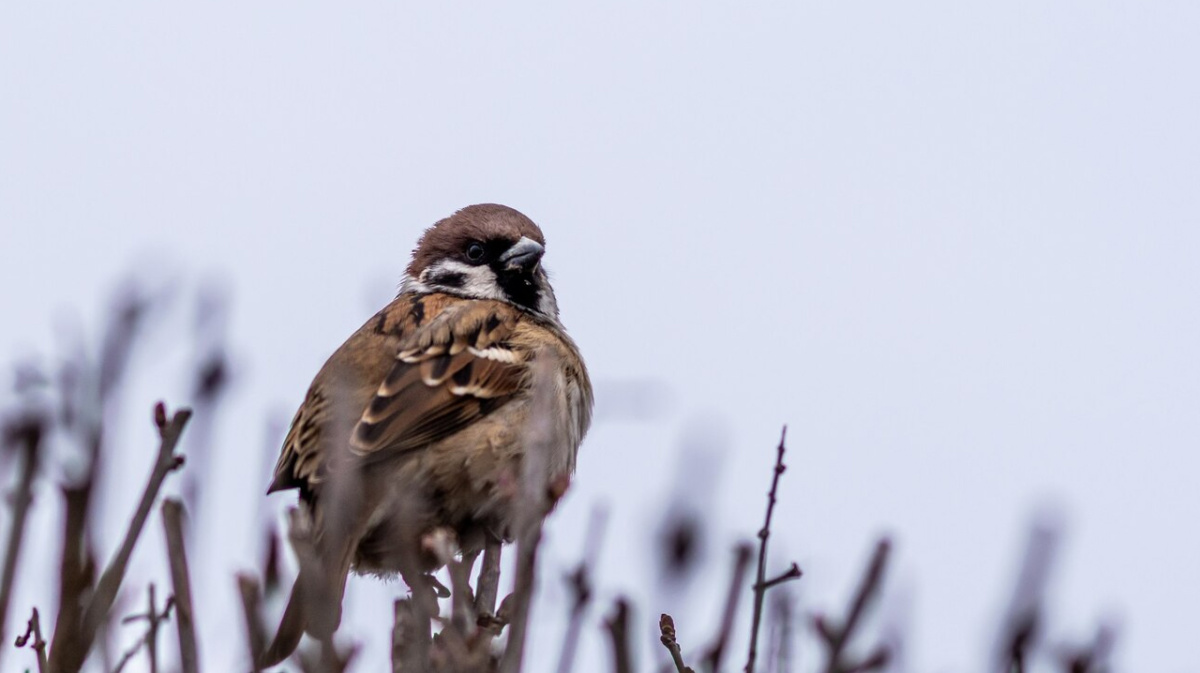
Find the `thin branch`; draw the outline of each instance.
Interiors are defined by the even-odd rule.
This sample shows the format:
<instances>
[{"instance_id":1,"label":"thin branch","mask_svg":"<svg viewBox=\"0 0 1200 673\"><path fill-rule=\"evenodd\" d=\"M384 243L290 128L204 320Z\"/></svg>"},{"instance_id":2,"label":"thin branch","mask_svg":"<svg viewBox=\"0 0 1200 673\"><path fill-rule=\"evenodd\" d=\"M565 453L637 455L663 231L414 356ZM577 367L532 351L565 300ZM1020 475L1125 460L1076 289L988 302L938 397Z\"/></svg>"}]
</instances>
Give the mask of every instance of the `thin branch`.
<instances>
[{"instance_id":1,"label":"thin branch","mask_svg":"<svg viewBox=\"0 0 1200 673\"><path fill-rule=\"evenodd\" d=\"M1029 655L1036 645L1042 629L1042 607L1051 569L1054 563L1060 537L1059 525L1053 517L1045 516L1032 527L1015 587L996 645L992 670L996 673L1024 673Z\"/></svg>"},{"instance_id":2,"label":"thin branch","mask_svg":"<svg viewBox=\"0 0 1200 673\"><path fill-rule=\"evenodd\" d=\"M36 652L38 673L46 673L48 669L46 650L47 644L43 637L41 630L39 612L35 606L28 621L25 633L16 639L15 646L19 648L27 645Z\"/></svg>"},{"instance_id":3,"label":"thin branch","mask_svg":"<svg viewBox=\"0 0 1200 673\"><path fill-rule=\"evenodd\" d=\"M772 673L790 673L792 669L794 606L794 598L788 591L773 593L769 615L770 619L768 629L771 646L768 655L768 665L767 672Z\"/></svg>"},{"instance_id":4,"label":"thin branch","mask_svg":"<svg viewBox=\"0 0 1200 673\"><path fill-rule=\"evenodd\" d=\"M633 660L630 641L629 622L630 605L627 599L622 597L617 600L614 613L605 620L605 626L610 636L613 654L613 673L633 673Z\"/></svg>"},{"instance_id":5,"label":"thin branch","mask_svg":"<svg viewBox=\"0 0 1200 673\"><path fill-rule=\"evenodd\" d=\"M857 663L846 662L846 649L856 630L867 607L876 596L880 587L890 549L890 541L885 537L877 542L874 553L853 600L847 616L842 625L838 626L821 617L816 618L814 625L826 645L827 655L825 673L859 673L880 668L886 664L889 658L889 652L886 647L879 647L864 661Z\"/></svg>"},{"instance_id":6,"label":"thin branch","mask_svg":"<svg viewBox=\"0 0 1200 673\"><path fill-rule=\"evenodd\" d=\"M753 673L756 664L758 637L761 625L766 593L770 588L784 582L799 578L802 574L799 568L794 562L787 572L771 580L766 579L767 548L771 530L771 524L781 477L786 469L784 462L786 434L788 428L784 425L778 447L771 485L768 494L766 512L763 527L758 531L759 544L756 580L754 586L754 602L752 614L752 622L747 662L744 669L745 673Z\"/></svg>"},{"instance_id":7,"label":"thin branch","mask_svg":"<svg viewBox=\"0 0 1200 673\"><path fill-rule=\"evenodd\" d=\"M509 626L508 640L500 668L501 673L517 673L521 670L528 620L535 581L536 559L542 533L542 523L539 517L518 540L516 575L513 594L513 607Z\"/></svg>"},{"instance_id":8,"label":"thin branch","mask_svg":"<svg viewBox=\"0 0 1200 673\"><path fill-rule=\"evenodd\" d=\"M151 673L158 673L157 636L161 623L168 620L172 609L175 605L174 597L169 597L161 613L157 610L155 586L152 582L148 589L148 607L146 613L123 618L122 623L131 623L145 619L149 623L146 632L131 648L126 651L114 669L113 673L120 673L139 651L145 646L148 656Z\"/></svg>"},{"instance_id":9,"label":"thin branch","mask_svg":"<svg viewBox=\"0 0 1200 673\"><path fill-rule=\"evenodd\" d=\"M261 618L260 593L258 580L246 573L238 573L237 578L237 583L241 599L246 640L249 651L252 670L257 673L262 670L259 661L260 655L265 650L266 641Z\"/></svg>"},{"instance_id":10,"label":"thin branch","mask_svg":"<svg viewBox=\"0 0 1200 673\"><path fill-rule=\"evenodd\" d=\"M1101 624L1098 628L1092 642L1085 647L1066 653L1062 660L1063 670L1067 673L1105 673L1110 670L1109 665L1109 660L1116 638L1115 628L1109 624Z\"/></svg>"},{"instance_id":11,"label":"thin branch","mask_svg":"<svg viewBox=\"0 0 1200 673\"><path fill-rule=\"evenodd\" d=\"M168 422L165 407L161 402L156 405L154 418L160 434L160 444L158 455L136 511L120 547L101 576L84 615L83 624L78 645L85 655L91 646L98 628L108 615L127 570L129 560L163 482L169 474L182 466L184 462L183 456L175 454L174 450L192 412L185 408L177 411Z\"/></svg>"},{"instance_id":12,"label":"thin branch","mask_svg":"<svg viewBox=\"0 0 1200 673\"><path fill-rule=\"evenodd\" d=\"M413 641L417 627L416 618L414 612L413 599L396 599L394 603L394 619L392 633L392 642L391 657L393 673L399 673L412 670L413 655L410 646Z\"/></svg>"},{"instance_id":13,"label":"thin branch","mask_svg":"<svg viewBox=\"0 0 1200 673\"><path fill-rule=\"evenodd\" d=\"M469 584L469 575L470 567L463 561L454 560L447 567L451 582L451 622L454 631L464 638L469 637L477 627L477 617L474 612L473 603L473 598Z\"/></svg>"},{"instance_id":14,"label":"thin branch","mask_svg":"<svg viewBox=\"0 0 1200 673\"><path fill-rule=\"evenodd\" d=\"M45 419L32 414L4 429L4 443L19 442L22 448L23 462L20 478L13 496L13 513L0 581L0 643L6 641L4 634L16 571L32 498L33 483L40 465L40 448Z\"/></svg>"},{"instance_id":15,"label":"thin branch","mask_svg":"<svg viewBox=\"0 0 1200 673\"><path fill-rule=\"evenodd\" d=\"M62 490L65 502L65 514L63 520L62 551L60 562L58 612L49 652L49 669L58 672L77 671L82 665L88 650L80 644L81 616L86 596L90 593L94 580L95 559L86 541L92 490L95 478L98 455L93 444L92 458L89 462L84 478L77 484L64 486Z\"/></svg>"},{"instance_id":16,"label":"thin branch","mask_svg":"<svg viewBox=\"0 0 1200 673\"><path fill-rule=\"evenodd\" d=\"M792 563L788 570L773 578L765 581L759 586L763 590L762 593L771 588L789 581L801 578L803 573L796 563Z\"/></svg>"},{"instance_id":17,"label":"thin branch","mask_svg":"<svg viewBox=\"0 0 1200 673\"><path fill-rule=\"evenodd\" d=\"M705 657L705 661L709 670L715 673L719 670L731 636L740 596L744 585L752 556L752 546L744 542L736 547L736 556L720 628Z\"/></svg>"},{"instance_id":18,"label":"thin branch","mask_svg":"<svg viewBox=\"0 0 1200 673\"><path fill-rule=\"evenodd\" d=\"M194 626L194 614L182 522L183 506L181 502L170 497L164 501L161 507L174 594L176 601L176 622L178 634L182 673L199 673L198 651Z\"/></svg>"},{"instance_id":19,"label":"thin branch","mask_svg":"<svg viewBox=\"0 0 1200 673\"><path fill-rule=\"evenodd\" d=\"M532 367L530 412L525 433L526 450L521 463L519 496L516 502L517 557L512 610L507 642L500 666L501 673L518 673L522 667L529 617L535 585L536 558L542 537L544 519L566 488L567 481L551 473L551 454L566 443L566 439L560 435L558 425L554 422L557 412L557 374L559 361L552 350L539 355Z\"/></svg>"},{"instance_id":20,"label":"thin branch","mask_svg":"<svg viewBox=\"0 0 1200 673\"><path fill-rule=\"evenodd\" d=\"M578 642L587 608L591 602L593 591L591 576L591 565L598 557L607 518L607 511L598 507L592 511L585 540L584 553L579 563L567 578L573 599L572 605L557 669L558 673L569 673L572 669Z\"/></svg>"},{"instance_id":21,"label":"thin branch","mask_svg":"<svg viewBox=\"0 0 1200 673\"><path fill-rule=\"evenodd\" d=\"M456 557L459 553L456 537L449 528L438 528L422 537L422 546L426 551L430 551L441 565L445 566L450 577L451 588L447 590L431 575L426 576L438 596L451 598L451 616L448 628L442 631L448 635L452 635L463 641L474 632L477 622L474 612L473 599L469 582L469 574L475 555L467 554L460 560Z\"/></svg>"},{"instance_id":22,"label":"thin branch","mask_svg":"<svg viewBox=\"0 0 1200 673\"><path fill-rule=\"evenodd\" d=\"M501 550L501 541L489 535L486 540L482 563L477 578L474 609L480 620L495 618L496 604L498 592Z\"/></svg>"},{"instance_id":23,"label":"thin branch","mask_svg":"<svg viewBox=\"0 0 1200 673\"><path fill-rule=\"evenodd\" d=\"M660 617L660 640L670 654L677 673L694 673L694 669L687 666L684 662L680 646L677 640L677 636L673 618L669 615L664 613Z\"/></svg>"}]
</instances>

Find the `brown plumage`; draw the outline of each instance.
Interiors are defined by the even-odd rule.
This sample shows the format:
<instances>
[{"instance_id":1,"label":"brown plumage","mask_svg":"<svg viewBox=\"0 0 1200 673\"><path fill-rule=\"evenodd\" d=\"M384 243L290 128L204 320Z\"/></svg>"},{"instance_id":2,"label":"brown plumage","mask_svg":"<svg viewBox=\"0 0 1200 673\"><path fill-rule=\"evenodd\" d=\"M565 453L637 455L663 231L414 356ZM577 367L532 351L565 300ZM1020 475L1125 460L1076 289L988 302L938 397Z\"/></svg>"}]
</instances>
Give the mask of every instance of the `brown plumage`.
<instances>
[{"instance_id":1,"label":"brown plumage","mask_svg":"<svg viewBox=\"0 0 1200 673\"><path fill-rule=\"evenodd\" d=\"M427 229L414 252L398 297L370 319L331 356L314 379L286 437L269 491L300 489L302 521L310 531L321 582L328 582L330 615L305 614L304 588L313 582L303 567L276 638L259 663L270 665L289 655L305 630L326 637L338 623L340 598L348 570L385 574L422 572L435 565L420 549L421 536L440 526L454 530L463 551L479 550L487 539L509 540L517 514L518 481L529 476L525 459L535 425L554 439L533 487L545 489L573 473L576 452L589 423L593 396L583 359L558 320L555 298L540 262L545 241L539 227L515 210L497 204L468 207ZM534 398L551 402L535 408Z\"/></svg>"}]
</instances>

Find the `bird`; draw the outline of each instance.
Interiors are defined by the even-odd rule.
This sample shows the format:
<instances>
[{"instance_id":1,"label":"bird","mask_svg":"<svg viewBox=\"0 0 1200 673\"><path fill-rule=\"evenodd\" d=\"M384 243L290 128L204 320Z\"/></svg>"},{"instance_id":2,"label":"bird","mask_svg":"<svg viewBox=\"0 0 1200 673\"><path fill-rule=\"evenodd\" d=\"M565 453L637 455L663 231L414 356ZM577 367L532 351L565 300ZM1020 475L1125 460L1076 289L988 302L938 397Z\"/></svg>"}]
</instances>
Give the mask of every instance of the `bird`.
<instances>
[{"instance_id":1,"label":"bird","mask_svg":"<svg viewBox=\"0 0 1200 673\"><path fill-rule=\"evenodd\" d=\"M574 472L577 452L590 424L594 395L582 354L560 321L557 300L542 262L546 243L542 230L520 211L497 203L464 207L425 230L411 256L396 297L361 326L327 360L313 380L287 432L268 493L298 489L300 502L292 522L308 534L315 561L306 580L304 559L274 640L259 657L261 666L275 665L295 650L304 632L319 638L329 638L339 622L341 598L349 572L404 577L434 569L439 563L421 550L421 537L435 530L451 530L463 554L476 553L487 544L511 541L520 519L522 486L559 496ZM328 602L315 610L315 595Z\"/></svg>"}]
</instances>

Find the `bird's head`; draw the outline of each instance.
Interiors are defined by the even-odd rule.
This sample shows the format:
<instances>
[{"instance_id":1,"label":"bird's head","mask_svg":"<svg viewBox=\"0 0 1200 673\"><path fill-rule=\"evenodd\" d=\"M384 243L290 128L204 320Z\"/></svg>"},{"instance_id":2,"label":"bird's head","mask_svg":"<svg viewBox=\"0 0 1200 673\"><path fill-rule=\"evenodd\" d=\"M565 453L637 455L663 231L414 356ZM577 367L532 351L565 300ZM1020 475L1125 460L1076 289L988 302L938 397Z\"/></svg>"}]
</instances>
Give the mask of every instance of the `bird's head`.
<instances>
[{"instance_id":1,"label":"bird's head","mask_svg":"<svg viewBox=\"0 0 1200 673\"><path fill-rule=\"evenodd\" d=\"M539 227L517 210L498 204L480 204L466 207L430 227L419 240L401 287L401 292L442 292L469 298L505 301L557 321L558 310L553 291L541 262L545 249L545 239Z\"/></svg>"}]
</instances>

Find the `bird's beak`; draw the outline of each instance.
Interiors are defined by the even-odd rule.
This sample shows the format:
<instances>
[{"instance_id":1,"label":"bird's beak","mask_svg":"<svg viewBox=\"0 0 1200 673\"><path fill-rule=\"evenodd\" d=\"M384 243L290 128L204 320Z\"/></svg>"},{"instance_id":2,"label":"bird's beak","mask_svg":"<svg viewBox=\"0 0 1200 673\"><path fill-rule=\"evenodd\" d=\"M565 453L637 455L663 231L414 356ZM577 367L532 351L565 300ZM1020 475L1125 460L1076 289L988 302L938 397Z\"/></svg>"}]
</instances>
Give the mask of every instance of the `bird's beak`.
<instances>
[{"instance_id":1,"label":"bird's beak","mask_svg":"<svg viewBox=\"0 0 1200 673\"><path fill-rule=\"evenodd\" d=\"M518 270L529 272L535 269L544 253L544 246L527 237L523 237L498 257L499 261L503 263L506 270Z\"/></svg>"}]
</instances>

